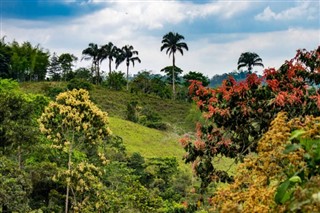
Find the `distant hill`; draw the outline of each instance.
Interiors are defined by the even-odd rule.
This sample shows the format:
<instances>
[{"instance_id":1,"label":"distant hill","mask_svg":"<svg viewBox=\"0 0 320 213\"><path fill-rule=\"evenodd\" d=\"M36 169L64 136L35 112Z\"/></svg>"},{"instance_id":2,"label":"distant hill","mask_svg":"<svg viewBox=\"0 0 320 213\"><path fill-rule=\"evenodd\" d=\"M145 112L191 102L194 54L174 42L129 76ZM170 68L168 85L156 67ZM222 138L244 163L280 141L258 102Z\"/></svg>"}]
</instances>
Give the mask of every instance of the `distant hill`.
<instances>
[{"instance_id":1,"label":"distant hill","mask_svg":"<svg viewBox=\"0 0 320 213\"><path fill-rule=\"evenodd\" d=\"M228 78L228 76L232 76L234 77L236 81L241 81L245 80L247 75L248 75L248 71L240 71L238 72L234 71L230 73L219 74L221 75L215 75L210 79L210 83L209 86L213 88L217 87L221 85L223 81L224 80Z\"/></svg>"}]
</instances>

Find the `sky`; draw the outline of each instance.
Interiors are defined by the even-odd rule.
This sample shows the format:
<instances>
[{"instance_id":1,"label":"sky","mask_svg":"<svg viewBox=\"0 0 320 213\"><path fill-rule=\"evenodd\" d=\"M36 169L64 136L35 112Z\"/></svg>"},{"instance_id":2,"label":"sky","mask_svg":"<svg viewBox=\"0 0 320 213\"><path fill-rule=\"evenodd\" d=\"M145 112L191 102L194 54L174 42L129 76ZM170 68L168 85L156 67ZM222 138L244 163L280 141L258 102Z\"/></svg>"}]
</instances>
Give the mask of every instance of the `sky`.
<instances>
[{"instance_id":1,"label":"sky","mask_svg":"<svg viewBox=\"0 0 320 213\"><path fill-rule=\"evenodd\" d=\"M175 32L185 36L183 42L187 43L190 51L184 51L183 55L176 53L176 65L182 69L185 74L191 71L201 72L210 78L214 75L232 72L236 70L239 57L244 52L255 52L260 56L266 68L272 67L279 68L285 61L294 57L297 49L315 50L320 44L320 0L314 0L266 0L262 1L254 0L216 0L212 1L202 0L193 1L181 0L84 0L0 0L0 37L5 36L5 41L9 43L14 40L20 42L28 41L35 45L39 44L43 49L48 50L53 54L71 53L79 58L76 67L89 67L92 62L82 60L82 50L86 49L91 42L101 45L111 42L118 47L130 44L138 51L141 62L130 68L130 74L135 74L144 70L158 74L162 68L172 65L172 58L164 51L160 51L162 37L169 32ZM101 65L103 71L108 71L108 64L105 60ZM127 71L124 63L119 66L118 70ZM263 68L255 67L255 71L262 74Z\"/></svg>"}]
</instances>

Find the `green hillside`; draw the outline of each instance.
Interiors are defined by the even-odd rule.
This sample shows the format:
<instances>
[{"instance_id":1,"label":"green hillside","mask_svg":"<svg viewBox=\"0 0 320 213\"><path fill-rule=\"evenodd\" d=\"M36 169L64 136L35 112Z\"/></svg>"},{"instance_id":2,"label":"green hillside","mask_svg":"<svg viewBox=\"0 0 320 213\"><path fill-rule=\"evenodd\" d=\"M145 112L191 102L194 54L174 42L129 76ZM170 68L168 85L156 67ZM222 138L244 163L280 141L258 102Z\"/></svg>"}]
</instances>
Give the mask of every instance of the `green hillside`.
<instances>
[{"instance_id":1,"label":"green hillside","mask_svg":"<svg viewBox=\"0 0 320 213\"><path fill-rule=\"evenodd\" d=\"M91 99L103 110L107 112L109 116L111 130L116 135L122 137L128 153L131 154L138 151L143 157L176 157L182 170L190 169L190 165L185 165L182 159L184 151L178 142L183 133L192 131L194 127L194 123L190 123L186 118L191 110L191 103L175 101L167 99L161 99L157 97L148 95L134 94L124 91L113 91L101 86L93 86L93 88L90 92ZM125 120L125 118L127 107L127 103L134 100L138 101L139 105L150 108L153 111L160 115L162 119L169 127L169 131L161 131L143 126L142 125ZM67 85L63 82L26 82L20 84L22 90L26 92L44 94L48 95L57 88L65 89Z\"/></svg>"},{"instance_id":2,"label":"green hillside","mask_svg":"<svg viewBox=\"0 0 320 213\"><path fill-rule=\"evenodd\" d=\"M187 132L193 131L195 125L186 120L188 116L191 109L192 104L184 101L174 101L170 99L162 99L156 96L151 95L131 93L126 91L116 91L107 89L106 87L93 85L90 95L93 102L99 106L104 111L108 112L109 116L114 117L125 119L126 116L127 104L132 101L138 101L138 105L149 109L157 113L161 117L163 122L167 123L171 131L176 132L180 134ZM26 92L37 93L49 95L57 91L66 90L68 84L64 82L25 82L21 84L21 88Z\"/></svg>"},{"instance_id":3,"label":"green hillside","mask_svg":"<svg viewBox=\"0 0 320 213\"><path fill-rule=\"evenodd\" d=\"M128 121L118 118L114 117L110 117L110 127L113 133L123 138L123 141L126 147L128 154L131 154L135 152L139 152L143 156L147 158L152 157L175 157L179 163L180 167L184 170L188 169L189 171L190 165L186 165L183 161L182 158L184 154L184 150L183 149L178 142L179 140L179 136L171 132L166 132L153 129Z\"/></svg>"}]
</instances>

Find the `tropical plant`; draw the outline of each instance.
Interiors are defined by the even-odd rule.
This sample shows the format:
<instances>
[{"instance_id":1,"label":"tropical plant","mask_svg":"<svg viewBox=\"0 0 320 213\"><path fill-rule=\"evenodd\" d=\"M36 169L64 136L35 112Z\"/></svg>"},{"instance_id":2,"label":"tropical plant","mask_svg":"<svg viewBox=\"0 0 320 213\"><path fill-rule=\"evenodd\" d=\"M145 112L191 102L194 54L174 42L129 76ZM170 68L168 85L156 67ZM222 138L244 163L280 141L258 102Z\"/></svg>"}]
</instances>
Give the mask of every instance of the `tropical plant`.
<instances>
[{"instance_id":1,"label":"tropical plant","mask_svg":"<svg viewBox=\"0 0 320 213\"><path fill-rule=\"evenodd\" d=\"M184 83L185 86L189 86L190 85L192 80L196 80L200 82L202 82L203 87L204 86L208 86L209 85L209 81L208 77L204 76L201 72L191 71L190 72L184 75L183 78L185 82Z\"/></svg>"},{"instance_id":2,"label":"tropical plant","mask_svg":"<svg viewBox=\"0 0 320 213\"><path fill-rule=\"evenodd\" d=\"M241 54L238 60L238 70L243 67L248 67L249 74L250 73L251 73L253 66L259 66L264 67L262 60L259 56L259 55L253 52L246 52Z\"/></svg>"},{"instance_id":3,"label":"tropical plant","mask_svg":"<svg viewBox=\"0 0 320 213\"><path fill-rule=\"evenodd\" d=\"M175 69L175 55L176 51L180 52L183 56L183 49L187 50L188 52L188 47L186 43L181 41L184 40L184 36L181 35L177 33L171 32L169 32L163 36L162 43L162 47L161 45L160 51L164 51L162 50L166 49L166 54L170 53L169 54L169 58L172 53L172 74L173 78L172 81L173 99L175 99L176 92L175 91L175 73L174 75Z\"/></svg>"},{"instance_id":4,"label":"tropical plant","mask_svg":"<svg viewBox=\"0 0 320 213\"><path fill-rule=\"evenodd\" d=\"M11 47L12 55L10 62L11 72L10 78L16 79L20 81L27 81L25 80L34 81L40 81L45 79L46 75L47 69L50 63L49 60L49 52L42 49L39 44L34 46L29 42L24 42L21 46L18 42L14 41L10 46Z\"/></svg>"},{"instance_id":5,"label":"tropical plant","mask_svg":"<svg viewBox=\"0 0 320 213\"><path fill-rule=\"evenodd\" d=\"M48 69L48 75L50 76L51 80L55 81L59 81L61 78L62 74L62 70L61 65L59 61L59 56L54 52L50 59L50 63Z\"/></svg>"},{"instance_id":6,"label":"tropical plant","mask_svg":"<svg viewBox=\"0 0 320 213\"><path fill-rule=\"evenodd\" d=\"M58 61L62 70L65 81L67 77L72 71L72 67L75 65L73 63L77 61L78 59L77 57L72 54L68 53L63 53L58 57Z\"/></svg>"},{"instance_id":7,"label":"tropical plant","mask_svg":"<svg viewBox=\"0 0 320 213\"><path fill-rule=\"evenodd\" d=\"M279 111L286 111L289 118L308 115L320 116L320 101L319 88L311 88L315 85L319 84L319 74L316 70L320 70L319 66L312 69L302 60L307 55L315 60L310 64L318 64L320 52L318 47L318 50L308 52L300 50L294 59L287 61L278 71L272 68L266 69L264 75L265 83L255 74L249 74L245 82L236 82L231 76L219 87L215 89L205 88L198 82L193 82L190 87L190 91L195 97L198 106L206 120L204 124L197 124L197 133L195 141L187 137L181 140L182 145L188 153L185 158L186 162L193 162L196 173L202 180L203 187L205 187L212 181L214 177L223 181L227 181L231 180L225 171L219 171L215 169L212 159L219 155L240 159L251 151L256 151L257 147L257 142L267 130L271 122Z\"/></svg>"},{"instance_id":8,"label":"tropical plant","mask_svg":"<svg viewBox=\"0 0 320 213\"><path fill-rule=\"evenodd\" d=\"M116 68L124 61L126 61L127 71L127 90L129 90L129 71L130 61L134 67L135 60L136 62L137 60L140 64L141 62L141 61L139 57L134 55L138 55L138 51L134 50L134 47L131 45L125 45L125 46L121 48L121 52L120 50L119 53L116 59Z\"/></svg>"},{"instance_id":9,"label":"tropical plant","mask_svg":"<svg viewBox=\"0 0 320 213\"><path fill-rule=\"evenodd\" d=\"M79 90L74 90L62 93L58 95L55 102L50 102L48 107L46 107L45 111L39 119L40 129L43 134L47 136L47 138L53 142L53 147L63 151L68 157L67 168L68 169L57 174L57 180L63 178L66 185L65 208L65 212L67 213L69 208L70 190L78 192L77 184L70 180L80 176L74 177L76 171L75 169L82 171L87 169L95 173L95 172L99 173L97 168L93 165L89 163L80 164L74 161L74 152L78 149L83 151L89 157L99 156L104 165L106 161L103 153L99 153L98 146L102 144L111 133L108 124L107 114L103 112L89 100L89 93L85 90L81 89ZM76 198L72 197L72 206L76 207L78 202L83 202L84 197L80 197L80 200ZM101 185L97 179L90 179L95 183L86 183L90 186L92 184Z\"/></svg>"},{"instance_id":10,"label":"tropical plant","mask_svg":"<svg viewBox=\"0 0 320 213\"><path fill-rule=\"evenodd\" d=\"M98 46L98 45L93 43L89 43L89 47L83 50L82 53L83 56L82 59L87 60L92 60L92 68L91 68L92 73L95 73L95 78L96 76L95 83L98 84L99 84L100 80L100 67L99 67L101 56L101 50Z\"/></svg>"},{"instance_id":11,"label":"tropical plant","mask_svg":"<svg viewBox=\"0 0 320 213\"><path fill-rule=\"evenodd\" d=\"M119 91L120 90L125 86L127 81L126 80L124 76L125 74L126 73L113 71L108 74L105 84L106 82L107 87L111 88L109 89L117 90Z\"/></svg>"},{"instance_id":12,"label":"tropical plant","mask_svg":"<svg viewBox=\"0 0 320 213\"><path fill-rule=\"evenodd\" d=\"M7 44L5 42L5 37L2 37L0 41L0 77L3 78L10 78L10 63L12 51L11 53L11 47Z\"/></svg>"},{"instance_id":13,"label":"tropical plant","mask_svg":"<svg viewBox=\"0 0 320 213\"><path fill-rule=\"evenodd\" d=\"M180 75L183 71L182 69L176 66L172 67L174 66L167 66L165 67L160 70L161 72L165 72L167 77L167 83L172 84L174 83L174 85L179 84L181 79L180 80L179 73ZM176 88L175 89L176 91Z\"/></svg>"},{"instance_id":14,"label":"tropical plant","mask_svg":"<svg viewBox=\"0 0 320 213\"><path fill-rule=\"evenodd\" d=\"M111 62L118 56L119 48L118 48L111 42L109 42L109 43L102 46L101 49L101 55L100 62L101 62L106 59L110 60L109 61L109 74L110 74L112 70L111 66Z\"/></svg>"}]
</instances>

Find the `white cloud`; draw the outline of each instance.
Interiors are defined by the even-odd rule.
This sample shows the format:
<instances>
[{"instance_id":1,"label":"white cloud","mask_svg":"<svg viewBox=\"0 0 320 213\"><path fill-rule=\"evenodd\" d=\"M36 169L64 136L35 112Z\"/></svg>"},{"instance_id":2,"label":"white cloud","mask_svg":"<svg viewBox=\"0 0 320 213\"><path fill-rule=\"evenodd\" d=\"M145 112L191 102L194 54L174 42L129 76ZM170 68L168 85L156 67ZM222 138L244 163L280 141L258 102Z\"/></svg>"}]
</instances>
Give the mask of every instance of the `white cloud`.
<instances>
[{"instance_id":1,"label":"white cloud","mask_svg":"<svg viewBox=\"0 0 320 213\"><path fill-rule=\"evenodd\" d=\"M119 47L128 44L133 45L135 49L139 51L139 56L143 63L130 67L130 73L136 73L142 70L152 70L157 73L165 66L171 65L172 59L164 52L160 52L161 40L163 35L158 33L160 28L166 30L170 24L187 24L188 21L214 15L225 18L231 18L248 9L250 5L245 1L238 2L230 1L223 5L221 1L197 5L187 2L164 1L148 3L139 1L132 3L126 1L108 2L108 7L94 13L68 21L51 22L37 21L3 20L3 34L7 36L6 40L16 39L18 42L29 41L35 45L39 43L43 47L59 54L67 52L75 55L80 59L82 50L91 42L101 45L111 41ZM176 58L177 66L181 67L185 72L192 71L202 72L210 77L214 75L232 71L236 69L239 56L242 52L251 51L258 53L267 67L278 67L286 60L292 58L295 54L295 50L299 48L314 49L320 44L319 30L291 29L283 31L262 33L242 34L238 33L219 35L219 37L226 37L233 38L232 41L220 43L212 41L217 34L203 34L193 40L188 39L191 35L184 35L190 49L182 57L179 53ZM78 62L78 66L90 66L90 61ZM271 20L278 16L270 9L269 14ZM124 63L118 69L125 71ZM102 69L108 70L104 61Z\"/></svg>"},{"instance_id":2,"label":"white cloud","mask_svg":"<svg viewBox=\"0 0 320 213\"><path fill-rule=\"evenodd\" d=\"M314 19L318 16L320 11L320 7L319 2L301 1L300 1L295 7L289 8L278 13L275 13L270 7L270 6L266 7L263 12L255 16L255 19L260 21L281 20L291 20L300 19L303 17L307 17L307 19Z\"/></svg>"}]
</instances>

